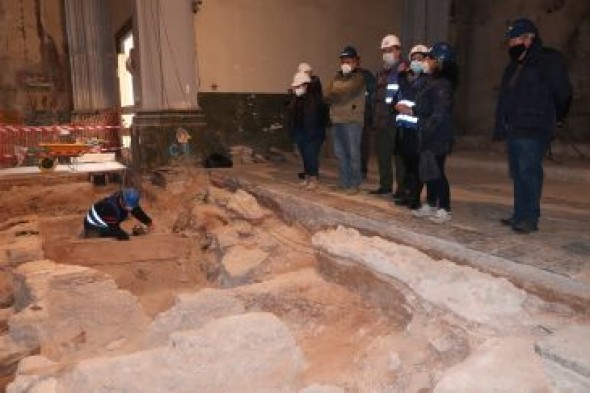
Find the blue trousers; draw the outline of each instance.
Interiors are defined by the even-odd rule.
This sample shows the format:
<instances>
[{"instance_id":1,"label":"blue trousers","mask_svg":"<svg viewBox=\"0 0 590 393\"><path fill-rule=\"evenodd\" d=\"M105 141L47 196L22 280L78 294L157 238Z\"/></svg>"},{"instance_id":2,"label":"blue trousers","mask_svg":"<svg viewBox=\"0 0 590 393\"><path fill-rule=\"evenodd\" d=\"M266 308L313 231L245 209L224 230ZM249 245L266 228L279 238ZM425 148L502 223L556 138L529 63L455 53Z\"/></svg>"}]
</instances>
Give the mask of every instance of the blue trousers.
<instances>
[{"instance_id":1,"label":"blue trousers","mask_svg":"<svg viewBox=\"0 0 590 393\"><path fill-rule=\"evenodd\" d=\"M507 143L510 175L513 181L514 205L513 220L518 223L522 222L526 222L537 225L540 215L540 202L542 193L543 181L543 159L549 143L547 138L523 137L513 137L508 139Z\"/></svg>"},{"instance_id":2,"label":"blue trousers","mask_svg":"<svg viewBox=\"0 0 590 393\"><path fill-rule=\"evenodd\" d=\"M363 125L358 123L335 123L333 129L333 142L334 152L339 164L339 185L344 188L354 188L359 186L362 182L361 161L361 142Z\"/></svg>"}]
</instances>

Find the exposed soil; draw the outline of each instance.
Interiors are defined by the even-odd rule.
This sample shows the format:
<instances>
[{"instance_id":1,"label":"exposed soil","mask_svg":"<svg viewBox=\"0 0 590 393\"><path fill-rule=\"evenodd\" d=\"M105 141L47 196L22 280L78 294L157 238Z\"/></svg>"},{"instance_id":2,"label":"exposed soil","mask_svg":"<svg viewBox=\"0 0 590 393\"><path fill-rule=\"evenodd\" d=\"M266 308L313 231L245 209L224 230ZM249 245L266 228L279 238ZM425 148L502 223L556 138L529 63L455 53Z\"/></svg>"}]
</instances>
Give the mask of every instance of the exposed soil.
<instances>
[{"instance_id":1,"label":"exposed soil","mask_svg":"<svg viewBox=\"0 0 590 393\"><path fill-rule=\"evenodd\" d=\"M257 206L232 205L226 201L230 191L212 190L206 171L176 167L160 172L155 186L147 176L141 183L143 195L142 205L155 222L155 232L123 243L108 239L81 239L82 220L92 202L117 190L117 185L98 187L80 181L50 185L31 183L12 187L4 180L0 186L7 191L0 194L0 236L5 244L6 262L0 262L0 308L10 308L13 302L11 271L29 256L47 258L61 264L86 266L103 272L113 278L118 286L136 296L147 315L152 318L171 307L177 293L196 292L206 287L223 288L243 302L247 311L270 311L288 325L305 356L307 367L302 378L307 385L322 384L339 386L351 392L431 392L436 374L463 360L470 354L471 337L463 329L428 314L415 304L409 304L404 286L398 288L359 268L338 266L315 253L310 241L310 233L296 223L286 223L271 212ZM249 273L238 277L229 277L224 258L234 246L246 251L257 250L264 260ZM0 364L0 391L12 378L14 361L9 369ZM0 336L6 333L6 321L10 313L0 313ZM437 340L451 343L443 349L435 348ZM134 222L126 222L124 227L129 231Z\"/></svg>"}]
</instances>

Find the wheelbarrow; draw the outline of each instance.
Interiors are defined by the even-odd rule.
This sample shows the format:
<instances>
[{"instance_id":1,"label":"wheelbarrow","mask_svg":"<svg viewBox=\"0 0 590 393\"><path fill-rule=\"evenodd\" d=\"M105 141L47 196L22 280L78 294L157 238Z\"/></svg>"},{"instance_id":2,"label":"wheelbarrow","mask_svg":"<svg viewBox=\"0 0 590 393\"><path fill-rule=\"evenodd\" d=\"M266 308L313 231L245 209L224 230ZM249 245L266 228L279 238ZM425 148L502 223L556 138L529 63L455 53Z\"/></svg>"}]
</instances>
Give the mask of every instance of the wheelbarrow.
<instances>
[{"instance_id":1,"label":"wheelbarrow","mask_svg":"<svg viewBox=\"0 0 590 393\"><path fill-rule=\"evenodd\" d=\"M38 157L38 168L43 172L47 172L54 171L57 165L59 158L69 158L70 160L68 164L72 170L76 170L77 158L99 147L95 144L79 143L39 143L37 148L32 149L28 152Z\"/></svg>"}]
</instances>

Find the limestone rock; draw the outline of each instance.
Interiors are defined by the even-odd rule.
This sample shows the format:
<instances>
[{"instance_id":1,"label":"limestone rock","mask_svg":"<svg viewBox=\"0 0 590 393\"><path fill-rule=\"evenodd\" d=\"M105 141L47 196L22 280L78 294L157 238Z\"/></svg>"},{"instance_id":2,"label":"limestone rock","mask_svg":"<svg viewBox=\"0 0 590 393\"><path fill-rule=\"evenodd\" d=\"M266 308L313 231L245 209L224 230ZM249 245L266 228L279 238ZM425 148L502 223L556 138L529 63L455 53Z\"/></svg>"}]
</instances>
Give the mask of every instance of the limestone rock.
<instances>
[{"instance_id":1,"label":"limestone rock","mask_svg":"<svg viewBox=\"0 0 590 393\"><path fill-rule=\"evenodd\" d=\"M0 270L0 308L10 307L14 301L12 282L11 275L7 272Z\"/></svg>"},{"instance_id":2,"label":"limestone rock","mask_svg":"<svg viewBox=\"0 0 590 393\"><path fill-rule=\"evenodd\" d=\"M169 340L169 336L174 332L187 330L196 330L201 328L208 323L216 319L227 316L244 313L245 309L242 303L222 290L212 289L205 289L195 293L181 294L177 295L175 305L170 309L158 315L149 328L143 341L143 347L153 347L167 344Z\"/></svg>"},{"instance_id":3,"label":"limestone rock","mask_svg":"<svg viewBox=\"0 0 590 393\"><path fill-rule=\"evenodd\" d=\"M127 291L120 290L112 279L106 275L93 269L68 265L61 265L45 260L22 265L16 270L15 303L17 313L9 319L9 335L14 341L27 347L40 346L44 353L53 358L80 353L100 353L111 341L125 337L135 337L143 331L149 322L136 297Z\"/></svg>"},{"instance_id":4,"label":"limestone rock","mask_svg":"<svg viewBox=\"0 0 590 393\"><path fill-rule=\"evenodd\" d=\"M319 385L315 384L317 385L312 385L300 391L299 393L345 393L345 390L339 387L332 386L326 385Z\"/></svg>"},{"instance_id":5,"label":"limestone rock","mask_svg":"<svg viewBox=\"0 0 590 393\"><path fill-rule=\"evenodd\" d=\"M312 243L316 248L338 260L351 261L368 269L372 272L387 279L399 281L407 285L422 298L438 306L453 312L467 321L499 327L513 324L522 313L527 294L513 285L505 279L491 276L466 266L461 266L445 260L434 260L427 255L413 248L391 242L379 237L361 236L357 230L340 227L338 229L319 232L313 236Z\"/></svg>"},{"instance_id":6,"label":"limestone rock","mask_svg":"<svg viewBox=\"0 0 590 393\"><path fill-rule=\"evenodd\" d=\"M239 189L231 196L226 207L238 216L252 222L259 223L271 215L270 211L260 206L254 196L243 190Z\"/></svg>"},{"instance_id":7,"label":"limestone rock","mask_svg":"<svg viewBox=\"0 0 590 393\"><path fill-rule=\"evenodd\" d=\"M263 264L267 259L269 254L257 248L248 248L238 245L231 248L223 257L221 262L223 270L221 278L222 285L226 287L231 287L248 283L252 280L257 272L259 272Z\"/></svg>"},{"instance_id":8,"label":"limestone rock","mask_svg":"<svg viewBox=\"0 0 590 393\"><path fill-rule=\"evenodd\" d=\"M209 187L207 190L207 202L211 204L223 207L227 206L227 205L233 194L230 192L224 189L216 187Z\"/></svg>"},{"instance_id":9,"label":"limestone rock","mask_svg":"<svg viewBox=\"0 0 590 393\"><path fill-rule=\"evenodd\" d=\"M270 313L250 313L223 318L209 323L202 330L180 332L172 335L169 346L114 358L97 358L79 363L72 372L61 378L58 389L59 393L78 393L82 392L105 393L117 392L138 393L195 393L291 393L296 391L296 383L304 364L302 354L286 325Z\"/></svg>"},{"instance_id":10,"label":"limestone rock","mask_svg":"<svg viewBox=\"0 0 590 393\"><path fill-rule=\"evenodd\" d=\"M545 368L551 379L556 390L560 392L577 393L590 392L590 325L574 325L561 330L550 336L538 342L535 347L536 352L542 357Z\"/></svg>"},{"instance_id":11,"label":"limestone rock","mask_svg":"<svg viewBox=\"0 0 590 393\"><path fill-rule=\"evenodd\" d=\"M7 388L7 393L57 393L57 379L54 377L65 370L65 366L51 361L43 356L30 356L25 358L19 363L16 378Z\"/></svg>"},{"instance_id":12,"label":"limestone rock","mask_svg":"<svg viewBox=\"0 0 590 393\"><path fill-rule=\"evenodd\" d=\"M434 389L434 393L529 393L552 392L548 378L544 373L540 359L535 355L532 340L518 337L491 339L475 351L463 362L451 368L445 372Z\"/></svg>"}]
</instances>

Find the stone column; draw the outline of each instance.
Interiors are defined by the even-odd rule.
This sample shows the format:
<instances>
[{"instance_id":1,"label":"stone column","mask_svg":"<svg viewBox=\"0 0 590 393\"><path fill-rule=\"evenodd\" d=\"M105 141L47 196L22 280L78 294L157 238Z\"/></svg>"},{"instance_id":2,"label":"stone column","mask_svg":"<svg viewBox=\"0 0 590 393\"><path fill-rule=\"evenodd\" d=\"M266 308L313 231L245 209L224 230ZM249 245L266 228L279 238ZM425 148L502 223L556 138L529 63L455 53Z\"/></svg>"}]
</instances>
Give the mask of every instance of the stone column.
<instances>
[{"instance_id":1,"label":"stone column","mask_svg":"<svg viewBox=\"0 0 590 393\"><path fill-rule=\"evenodd\" d=\"M141 110L149 111L158 110L198 110L197 97L197 72L196 68L194 16L190 2L186 0L136 0L136 24L135 28L139 53L140 66L141 100L140 104Z\"/></svg>"},{"instance_id":2,"label":"stone column","mask_svg":"<svg viewBox=\"0 0 590 393\"><path fill-rule=\"evenodd\" d=\"M133 125L133 164L137 167L148 168L165 164L180 153L188 153L190 160L198 157L197 152L202 155L218 149L211 146L211 137L206 135L204 128L204 117L198 108L197 96L198 95L194 17L190 0L135 0L134 30L139 58L140 101ZM178 148L177 134L181 127L191 136L188 152Z\"/></svg>"},{"instance_id":3,"label":"stone column","mask_svg":"<svg viewBox=\"0 0 590 393\"><path fill-rule=\"evenodd\" d=\"M74 108L75 112L90 112L114 107L118 105L116 81L116 54L113 37L104 33L110 31L107 4L102 0L65 0L66 22L68 39Z\"/></svg>"},{"instance_id":4,"label":"stone column","mask_svg":"<svg viewBox=\"0 0 590 393\"><path fill-rule=\"evenodd\" d=\"M445 41L449 40L449 32L451 0L404 0L403 5L402 43L406 51L419 42L430 46L438 41Z\"/></svg>"}]
</instances>

